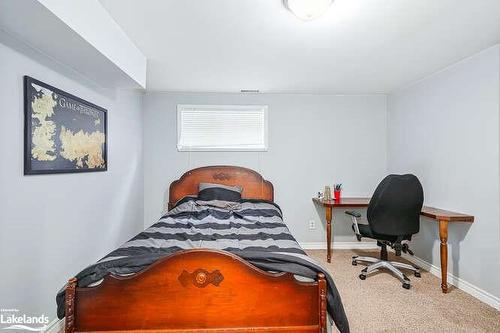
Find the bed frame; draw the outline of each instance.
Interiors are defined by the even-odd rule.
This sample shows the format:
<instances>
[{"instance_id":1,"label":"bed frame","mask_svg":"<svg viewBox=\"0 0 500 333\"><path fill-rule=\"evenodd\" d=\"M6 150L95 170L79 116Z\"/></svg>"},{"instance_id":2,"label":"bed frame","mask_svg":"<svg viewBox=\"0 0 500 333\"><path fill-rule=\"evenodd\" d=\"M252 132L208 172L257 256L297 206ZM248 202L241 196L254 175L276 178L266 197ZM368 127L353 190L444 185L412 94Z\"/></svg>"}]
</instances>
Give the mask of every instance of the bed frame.
<instances>
[{"instance_id":1,"label":"bed frame","mask_svg":"<svg viewBox=\"0 0 500 333\"><path fill-rule=\"evenodd\" d=\"M194 333L263 332L326 333L326 277L320 273L316 282L299 282L291 273L268 273L248 263L239 257L224 251L202 249L181 251L158 261L140 272L125 277L108 274L100 284L94 287L78 288L76 278L70 279L66 288L65 311L65 332L137 332ZM186 195L196 195L199 182L207 182L243 186L242 197L247 198L273 200L273 185L256 172L245 168L229 166L215 166L195 169L187 172L170 185L169 208Z\"/></svg>"}]
</instances>

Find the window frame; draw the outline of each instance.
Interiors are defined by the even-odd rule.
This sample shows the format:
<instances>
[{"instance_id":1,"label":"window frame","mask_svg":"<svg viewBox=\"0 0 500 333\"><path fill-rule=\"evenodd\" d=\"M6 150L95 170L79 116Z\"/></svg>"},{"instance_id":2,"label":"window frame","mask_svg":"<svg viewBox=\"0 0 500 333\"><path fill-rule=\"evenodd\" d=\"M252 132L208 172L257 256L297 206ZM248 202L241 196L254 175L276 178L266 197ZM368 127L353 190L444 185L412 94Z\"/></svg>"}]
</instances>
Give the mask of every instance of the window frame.
<instances>
[{"instance_id":1,"label":"window frame","mask_svg":"<svg viewBox=\"0 0 500 333\"><path fill-rule=\"evenodd\" d=\"M268 151L269 147L268 142L268 130L269 126L268 109L268 105L233 105L225 104L221 105L209 104L177 104L177 150L180 152L205 152L209 151L216 152L226 152L230 151L237 152L263 152ZM181 146L180 143L182 128L182 111L189 109L197 109L195 108L222 111L226 110L231 111L243 111L254 110L263 111L264 115L264 147L250 147L246 148L242 147L189 147Z\"/></svg>"}]
</instances>

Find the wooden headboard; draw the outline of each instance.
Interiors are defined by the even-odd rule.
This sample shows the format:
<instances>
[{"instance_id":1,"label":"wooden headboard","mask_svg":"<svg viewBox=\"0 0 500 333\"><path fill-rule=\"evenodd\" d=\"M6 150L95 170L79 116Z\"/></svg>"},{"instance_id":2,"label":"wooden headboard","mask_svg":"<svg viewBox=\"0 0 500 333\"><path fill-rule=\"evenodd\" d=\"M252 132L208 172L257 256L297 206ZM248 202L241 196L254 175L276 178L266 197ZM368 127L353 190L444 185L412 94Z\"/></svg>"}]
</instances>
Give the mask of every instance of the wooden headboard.
<instances>
[{"instance_id":1,"label":"wooden headboard","mask_svg":"<svg viewBox=\"0 0 500 333\"><path fill-rule=\"evenodd\" d=\"M179 200L188 195L198 195L198 185L203 182L210 183L214 183L233 186L238 185L243 187L242 198L249 199L261 199L270 201L274 201L274 191L272 183L266 180L256 171L246 168L234 166L207 166L194 169L186 172L177 180L170 184L168 208L170 210L175 204Z\"/></svg>"}]
</instances>

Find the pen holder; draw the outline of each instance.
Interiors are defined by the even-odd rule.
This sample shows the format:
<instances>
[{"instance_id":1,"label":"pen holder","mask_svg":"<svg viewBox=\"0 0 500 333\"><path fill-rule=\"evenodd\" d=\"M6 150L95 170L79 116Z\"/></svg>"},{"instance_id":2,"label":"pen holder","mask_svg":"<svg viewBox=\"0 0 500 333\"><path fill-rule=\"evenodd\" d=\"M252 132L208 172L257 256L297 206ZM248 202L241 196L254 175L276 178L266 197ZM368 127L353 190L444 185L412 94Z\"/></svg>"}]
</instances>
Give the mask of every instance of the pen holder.
<instances>
[{"instance_id":1,"label":"pen holder","mask_svg":"<svg viewBox=\"0 0 500 333\"><path fill-rule=\"evenodd\" d=\"M341 191L334 191L334 200L336 201L340 201L341 199Z\"/></svg>"}]
</instances>

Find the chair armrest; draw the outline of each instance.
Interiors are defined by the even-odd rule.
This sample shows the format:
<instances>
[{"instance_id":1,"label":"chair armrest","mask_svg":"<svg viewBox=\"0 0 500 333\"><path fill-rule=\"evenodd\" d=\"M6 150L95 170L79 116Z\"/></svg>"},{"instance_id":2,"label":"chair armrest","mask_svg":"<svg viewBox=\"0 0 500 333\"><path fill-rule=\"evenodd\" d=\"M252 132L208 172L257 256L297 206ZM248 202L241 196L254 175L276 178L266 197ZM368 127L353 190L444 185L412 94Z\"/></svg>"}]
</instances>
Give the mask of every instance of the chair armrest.
<instances>
[{"instance_id":1,"label":"chair armrest","mask_svg":"<svg viewBox=\"0 0 500 333\"><path fill-rule=\"evenodd\" d=\"M351 218L353 225L352 225L356 235L357 240L360 241L361 241L361 236L357 220L359 218L361 218L362 214L356 211L345 211L346 214L351 216Z\"/></svg>"},{"instance_id":2,"label":"chair armrest","mask_svg":"<svg viewBox=\"0 0 500 333\"><path fill-rule=\"evenodd\" d=\"M361 218L362 215L360 215L362 214L356 211L345 211L346 214L352 216L356 218Z\"/></svg>"}]
</instances>

